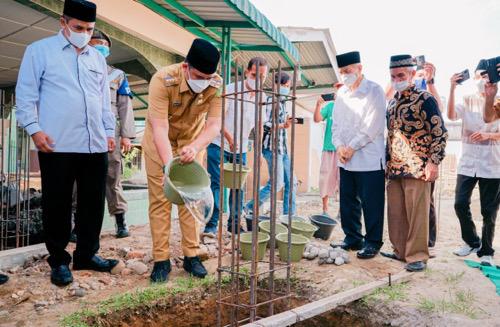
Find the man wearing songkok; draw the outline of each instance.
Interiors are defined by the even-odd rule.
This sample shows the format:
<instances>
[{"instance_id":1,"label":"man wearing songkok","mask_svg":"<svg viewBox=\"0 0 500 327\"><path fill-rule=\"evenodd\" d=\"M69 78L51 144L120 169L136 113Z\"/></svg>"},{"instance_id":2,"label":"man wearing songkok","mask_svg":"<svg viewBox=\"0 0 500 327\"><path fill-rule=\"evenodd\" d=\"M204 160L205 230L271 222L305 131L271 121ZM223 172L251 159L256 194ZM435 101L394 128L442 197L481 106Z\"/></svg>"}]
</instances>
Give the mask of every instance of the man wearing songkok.
<instances>
[{"instance_id":1,"label":"man wearing songkok","mask_svg":"<svg viewBox=\"0 0 500 327\"><path fill-rule=\"evenodd\" d=\"M396 92L394 97L389 103L387 113L387 126L388 130L387 149L387 167L386 172L388 180L387 187L388 221L389 237L394 249L394 253L381 253L386 256L407 262L406 269L410 271L423 271L426 267L426 263L429 257L428 238L431 182L438 178L438 166L444 158L447 134L437 102L430 93L416 88L412 81L416 73L413 58L409 55L391 56L390 65L391 82Z\"/></svg>"},{"instance_id":2,"label":"man wearing songkok","mask_svg":"<svg viewBox=\"0 0 500 327\"><path fill-rule=\"evenodd\" d=\"M89 269L99 271L110 272L119 261L103 259L97 255L104 211L106 177L108 165L108 153L115 150L115 118L110 109L110 96L106 60L96 49L88 45L92 35L96 18L96 4L82 0L66 0L60 22L61 29L58 34L35 42L27 47L21 65L16 89L17 117L19 123L31 137L38 150L42 184L42 216L46 247L49 253L48 262L51 267L51 283L61 286L71 283L73 278L68 265L73 259L73 270ZM73 257L66 251L71 232L72 194L75 181L78 195L76 215L77 242Z\"/></svg>"},{"instance_id":3,"label":"man wearing songkok","mask_svg":"<svg viewBox=\"0 0 500 327\"><path fill-rule=\"evenodd\" d=\"M383 243L382 238L383 231L385 182L384 177L385 158L384 139L385 115L385 96L382 87L364 77L359 52L349 52L336 57L343 85L338 91L333 115L332 134L332 142L337 151L338 163L340 170L340 212L342 228L345 234L344 240L339 243L332 243L332 247L340 247L346 250L360 250L357 254L358 258L365 259L373 258L378 252ZM361 212L363 212L366 234L362 235L361 220Z\"/></svg>"},{"instance_id":4,"label":"man wearing songkok","mask_svg":"<svg viewBox=\"0 0 500 327\"><path fill-rule=\"evenodd\" d=\"M171 269L169 246L172 204L165 196L163 189L166 166L174 156L178 156L183 164L201 160L201 153L220 132L222 105L220 94L222 79L216 72L220 57L219 51L208 41L195 38L184 62L162 68L152 77L149 88L149 104L144 135L142 144L145 156L146 171L148 180L149 208L149 217L153 243L153 252L154 266L150 278L152 282L166 282ZM204 278L207 272L199 257L200 248L199 244L200 224L184 205L179 205L179 219L182 250L184 255L183 268L192 275L199 278Z\"/></svg>"}]
</instances>

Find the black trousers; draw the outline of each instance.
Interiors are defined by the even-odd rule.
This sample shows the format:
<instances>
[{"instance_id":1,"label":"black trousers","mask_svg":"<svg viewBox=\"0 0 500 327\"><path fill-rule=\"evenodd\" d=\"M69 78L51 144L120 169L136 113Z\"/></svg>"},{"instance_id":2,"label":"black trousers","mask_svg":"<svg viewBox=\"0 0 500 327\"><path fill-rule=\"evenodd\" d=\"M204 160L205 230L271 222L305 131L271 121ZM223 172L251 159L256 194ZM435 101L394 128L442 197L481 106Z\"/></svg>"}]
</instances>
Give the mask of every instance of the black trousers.
<instances>
[{"instance_id":1,"label":"black trousers","mask_svg":"<svg viewBox=\"0 0 500 327\"><path fill-rule=\"evenodd\" d=\"M431 182L431 199L430 203L429 222L429 239L428 246L430 247L434 247L436 242L437 234L437 222L435 205L434 196L435 186L435 182Z\"/></svg>"},{"instance_id":2,"label":"black trousers","mask_svg":"<svg viewBox=\"0 0 500 327\"><path fill-rule=\"evenodd\" d=\"M350 245L357 245L372 246L379 249L382 245L384 214L385 190L385 181L384 170L380 170L367 172L356 172L350 171L340 168L340 205L341 225L345 235L344 242ZM366 236L362 235L361 215L362 211L365 224Z\"/></svg>"},{"instance_id":3,"label":"black trousers","mask_svg":"<svg viewBox=\"0 0 500 327\"><path fill-rule=\"evenodd\" d=\"M474 248L482 246L477 256L494 255L494 250L492 246L495 228L495 223L500 202L500 179L492 179L472 177L458 174L455 194L455 212L459 219L461 228L462 238L468 245ZM483 219L482 237L480 239L477 233L470 209L471 197L473 190L478 182L479 185L481 212Z\"/></svg>"},{"instance_id":4,"label":"black trousers","mask_svg":"<svg viewBox=\"0 0 500 327\"><path fill-rule=\"evenodd\" d=\"M72 201L73 185L76 180L77 187L77 206L75 220L77 239L76 249L72 255L75 262L84 262L90 259L99 250L99 238L103 220L105 200L105 189L108 160L107 153L86 154L82 153L45 153L39 152L39 158L42 181L42 214L45 242L49 255L48 262L51 267L56 267L60 265L68 265L71 261L71 256L65 249L69 242L71 231Z\"/></svg>"}]
</instances>

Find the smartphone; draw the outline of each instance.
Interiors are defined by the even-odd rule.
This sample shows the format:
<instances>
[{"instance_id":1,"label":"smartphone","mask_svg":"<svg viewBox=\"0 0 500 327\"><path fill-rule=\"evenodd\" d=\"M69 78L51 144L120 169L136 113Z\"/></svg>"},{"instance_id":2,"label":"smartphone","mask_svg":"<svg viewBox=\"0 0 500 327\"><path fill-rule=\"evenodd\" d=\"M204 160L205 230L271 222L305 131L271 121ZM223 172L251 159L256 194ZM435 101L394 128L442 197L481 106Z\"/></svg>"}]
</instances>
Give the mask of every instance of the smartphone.
<instances>
[{"instance_id":1,"label":"smartphone","mask_svg":"<svg viewBox=\"0 0 500 327\"><path fill-rule=\"evenodd\" d=\"M420 56L415 57L416 64L417 66L417 70L420 70L424 68L424 65L426 61L425 62L425 57L424 55L420 55Z\"/></svg>"},{"instance_id":2,"label":"smartphone","mask_svg":"<svg viewBox=\"0 0 500 327\"><path fill-rule=\"evenodd\" d=\"M463 77L458 80L457 81L458 84L462 84L462 83L470 78L470 74L468 69L466 69L460 73L459 74Z\"/></svg>"},{"instance_id":3,"label":"smartphone","mask_svg":"<svg viewBox=\"0 0 500 327\"><path fill-rule=\"evenodd\" d=\"M328 102L329 101L333 101L335 98L335 94L331 93L327 93L329 94L322 94L321 96L323 100Z\"/></svg>"},{"instance_id":4,"label":"smartphone","mask_svg":"<svg viewBox=\"0 0 500 327\"><path fill-rule=\"evenodd\" d=\"M499 72L500 67L497 67L498 64L500 64L500 57L495 57L497 58L492 58L487 60L486 70L488 75L489 81L491 83L496 83L500 81L500 70Z\"/></svg>"},{"instance_id":5,"label":"smartphone","mask_svg":"<svg viewBox=\"0 0 500 327\"><path fill-rule=\"evenodd\" d=\"M302 117L296 117L295 119L295 123L298 124L304 124L304 118Z\"/></svg>"}]
</instances>

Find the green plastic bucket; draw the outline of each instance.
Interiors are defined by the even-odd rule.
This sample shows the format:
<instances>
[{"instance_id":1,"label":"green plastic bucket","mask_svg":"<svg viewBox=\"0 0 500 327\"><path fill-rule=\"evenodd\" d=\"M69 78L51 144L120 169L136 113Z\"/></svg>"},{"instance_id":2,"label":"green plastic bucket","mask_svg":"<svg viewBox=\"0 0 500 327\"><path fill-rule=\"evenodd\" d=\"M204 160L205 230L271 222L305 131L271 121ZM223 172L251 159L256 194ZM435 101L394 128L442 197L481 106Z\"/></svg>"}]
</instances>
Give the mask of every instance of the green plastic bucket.
<instances>
[{"instance_id":1,"label":"green plastic bucket","mask_svg":"<svg viewBox=\"0 0 500 327\"><path fill-rule=\"evenodd\" d=\"M252 260L252 232L248 232L240 234L240 242L242 258L244 260ZM264 257L266 249L266 245L270 238L268 234L262 232L258 232L258 260L262 260Z\"/></svg>"},{"instance_id":2,"label":"green plastic bucket","mask_svg":"<svg viewBox=\"0 0 500 327\"><path fill-rule=\"evenodd\" d=\"M266 234L270 235L270 226L271 222L269 221L262 221L258 224L260 232L266 233ZM278 223L276 223L275 228L275 236L281 233L287 233L287 227L282 224ZM275 246L277 247L277 242L275 242ZM268 248L270 243L270 241L268 244Z\"/></svg>"},{"instance_id":3,"label":"green plastic bucket","mask_svg":"<svg viewBox=\"0 0 500 327\"><path fill-rule=\"evenodd\" d=\"M301 260L306 244L310 241L304 236L299 234L295 234L291 233L291 262L298 262ZM283 261L287 261L288 255L288 233L282 233L275 236L278 243L278 248L280 259Z\"/></svg>"},{"instance_id":4,"label":"green plastic bucket","mask_svg":"<svg viewBox=\"0 0 500 327\"><path fill-rule=\"evenodd\" d=\"M166 168L165 174L166 176L164 186L164 193L167 199L172 203L180 205L185 203L179 194L178 189L184 190L184 192L189 193L189 190L196 191L210 186L210 179L208 174L204 167L196 161L186 164L182 164L178 158L175 158L170 161Z\"/></svg>"},{"instance_id":5,"label":"green plastic bucket","mask_svg":"<svg viewBox=\"0 0 500 327\"><path fill-rule=\"evenodd\" d=\"M283 225L288 226L288 215L281 215L279 218L279 220ZM302 222L306 222L306 219L304 217L298 216L292 216L292 222L297 221Z\"/></svg>"},{"instance_id":6,"label":"green plastic bucket","mask_svg":"<svg viewBox=\"0 0 500 327\"><path fill-rule=\"evenodd\" d=\"M242 189L245 183L248 173L251 171L249 167L241 166L241 173L240 170L240 165L237 163L235 168L232 163L224 163L223 167L224 171L223 182L224 187L231 189ZM236 176L234 181L233 176Z\"/></svg>"},{"instance_id":7,"label":"green plastic bucket","mask_svg":"<svg viewBox=\"0 0 500 327\"><path fill-rule=\"evenodd\" d=\"M314 233L318 230L318 227L308 222L292 221L291 228L292 233L302 235L310 239L312 238Z\"/></svg>"}]
</instances>

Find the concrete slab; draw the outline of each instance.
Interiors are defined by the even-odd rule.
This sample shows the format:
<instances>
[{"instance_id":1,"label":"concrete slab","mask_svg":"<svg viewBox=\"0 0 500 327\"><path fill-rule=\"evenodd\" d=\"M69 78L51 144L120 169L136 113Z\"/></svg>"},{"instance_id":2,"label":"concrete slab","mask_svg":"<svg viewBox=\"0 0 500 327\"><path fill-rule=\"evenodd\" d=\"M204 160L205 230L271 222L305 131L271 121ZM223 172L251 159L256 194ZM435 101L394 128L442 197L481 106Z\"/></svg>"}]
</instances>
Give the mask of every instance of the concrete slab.
<instances>
[{"instance_id":1,"label":"concrete slab","mask_svg":"<svg viewBox=\"0 0 500 327\"><path fill-rule=\"evenodd\" d=\"M38 244L9 250L0 251L0 269L5 270L17 266L23 266L25 261L31 258L35 255L44 255L48 253L46 249L45 244Z\"/></svg>"},{"instance_id":2,"label":"concrete slab","mask_svg":"<svg viewBox=\"0 0 500 327\"><path fill-rule=\"evenodd\" d=\"M350 290L333 295L307 304L279 314L263 319L251 324L244 325L244 327L251 326L269 327L288 326L298 322L306 320L332 310L339 306L344 305L359 299L369 294L376 289L388 285L388 279L384 278L355 288ZM412 273L403 272L396 275L392 276L392 283L396 284L407 281L411 278Z\"/></svg>"}]
</instances>

